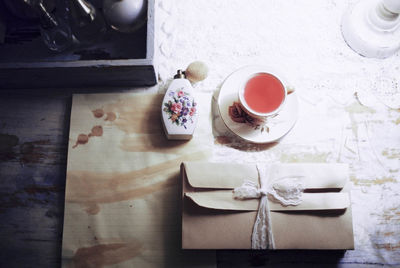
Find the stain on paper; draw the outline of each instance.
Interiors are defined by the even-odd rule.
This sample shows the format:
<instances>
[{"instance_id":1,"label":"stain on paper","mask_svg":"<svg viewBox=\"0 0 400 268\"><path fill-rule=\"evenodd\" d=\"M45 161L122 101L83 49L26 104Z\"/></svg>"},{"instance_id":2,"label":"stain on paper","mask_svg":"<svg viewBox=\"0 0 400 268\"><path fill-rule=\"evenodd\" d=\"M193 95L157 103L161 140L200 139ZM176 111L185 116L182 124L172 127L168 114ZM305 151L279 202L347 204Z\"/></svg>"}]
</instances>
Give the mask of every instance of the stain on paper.
<instances>
[{"instance_id":1,"label":"stain on paper","mask_svg":"<svg viewBox=\"0 0 400 268\"><path fill-rule=\"evenodd\" d=\"M94 126L91 131L91 133L87 136L91 137L94 136L99 137L103 135L103 130L102 126L96 125L98 126Z\"/></svg>"},{"instance_id":2,"label":"stain on paper","mask_svg":"<svg viewBox=\"0 0 400 268\"><path fill-rule=\"evenodd\" d=\"M202 152L198 152L185 155L172 160L130 172L122 173L115 172L109 173L85 171L67 171L68 190L66 193L66 202L77 203L81 205L87 213L93 215L100 212L100 208L99 204L107 203L111 203L138 198L157 192L168 187L177 186L179 182L179 167L182 161L192 161L206 159L207 153Z\"/></svg>"},{"instance_id":3,"label":"stain on paper","mask_svg":"<svg viewBox=\"0 0 400 268\"><path fill-rule=\"evenodd\" d=\"M78 135L75 145L71 148L76 148L78 145L82 145L87 143L89 139L88 135L84 134L80 134Z\"/></svg>"},{"instance_id":4,"label":"stain on paper","mask_svg":"<svg viewBox=\"0 0 400 268\"><path fill-rule=\"evenodd\" d=\"M106 117L104 120L107 121L111 121L111 122L116 120L116 116L117 117L115 113L113 112L107 112Z\"/></svg>"},{"instance_id":5,"label":"stain on paper","mask_svg":"<svg viewBox=\"0 0 400 268\"><path fill-rule=\"evenodd\" d=\"M89 268L94 267L98 268L117 264L128 260L140 254L142 250L142 244L137 241L135 241L128 243L117 243L101 244L89 247L83 247L78 249L73 257L73 261L76 268Z\"/></svg>"},{"instance_id":6,"label":"stain on paper","mask_svg":"<svg viewBox=\"0 0 400 268\"><path fill-rule=\"evenodd\" d=\"M151 152L174 153L186 153L192 151L199 151L199 143L202 137L198 136L196 138L196 142L192 142L192 140L168 140L163 133L158 133L156 134L139 135L131 136L126 135L121 141L120 144L120 148L125 151L130 152ZM205 140L204 144L207 142Z\"/></svg>"},{"instance_id":7,"label":"stain on paper","mask_svg":"<svg viewBox=\"0 0 400 268\"><path fill-rule=\"evenodd\" d=\"M127 134L138 134L161 133L163 131L161 123L161 114L159 108L161 106L163 95L161 94L155 96L146 94L138 96L122 99L111 104L106 105L104 109L107 113L108 121L113 121L114 125ZM155 109L149 109L149 107L158 107ZM116 116L118 113L118 119Z\"/></svg>"},{"instance_id":8,"label":"stain on paper","mask_svg":"<svg viewBox=\"0 0 400 268\"><path fill-rule=\"evenodd\" d=\"M95 215L99 213L100 211L100 206L96 203L88 203L84 205L86 213L90 215Z\"/></svg>"},{"instance_id":9,"label":"stain on paper","mask_svg":"<svg viewBox=\"0 0 400 268\"><path fill-rule=\"evenodd\" d=\"M93 114L95 118L99 118L103 117L104 113L103 109L96 109L92 111Z\"/></svg>"},{"instance_id":10,"label":"stain on paper","mask_svg":"<svg viewBox=\"0 0 400 268\"><path fill-rule=\"evenodd\" d=\"M92 111L93 116L96 118L102 118L105 114L106 116L104 120L110 122L121 130L127 134L155 134L162 133L163 129L162 129L159 109L149 109L149 107L160 107L163 95L146 95L146 94L139 97L134 97L123 99L107 105L103 108L98 108ZM101 125L97 125L92 128L91 132L85 137L86 134L79 134L75 144L72 148L88 143L88 139L93 136L99 137L103 135L103 128ZM127 148L127 152L133 149L126 143L133 143L126 140L125 145L122 145L121 149ZM145 113L142 111L148 111Z\"/></svg>"},{"instance_id":11,"label":"stain on paper","mask_svg":"<svg viewBox=\"0 0 400 268\"><path fill-rule=\"evenodd\" d=\"M88 143L90 137L99 137L103 135L103 130L102 126L94 126L91 131L92 132L87 135L85 134L79 134L78 136L75 145L74 144L72 148L76 148L79 145L83 145Z\"/></svg>"},{"instance_id":12,"label":"stain on paper","mask_svg":"<svg viewBox=\"0 0 400 268\"><path fill-rule=\"evenodd\" d=\"M161 122L161 115L160 111L163 95L148 95L144 95L122 99L104 106L104 110L106 113L105 121L109 121L120 130L126 134L121 140L120 149L129 152L148 152L179 153L185 151L197 151L199 147L190 141L175 141L167 140L164 134ZM196 138L201 139L201 137Z\"/></svg>"}]
</instances>

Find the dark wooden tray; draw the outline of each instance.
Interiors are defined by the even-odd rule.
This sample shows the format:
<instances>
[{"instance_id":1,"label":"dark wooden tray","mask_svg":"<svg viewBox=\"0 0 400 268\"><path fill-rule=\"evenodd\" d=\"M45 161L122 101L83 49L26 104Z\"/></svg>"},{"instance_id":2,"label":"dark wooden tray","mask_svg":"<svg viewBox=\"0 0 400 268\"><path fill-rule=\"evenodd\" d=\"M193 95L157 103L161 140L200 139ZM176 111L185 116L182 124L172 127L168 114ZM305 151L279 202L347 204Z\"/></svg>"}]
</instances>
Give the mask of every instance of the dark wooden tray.
<instances>
[{"instance_id":1,"label":"dark wooden tray","mask_svg":"<svg viewBox=\"0 0 400 268\"><path fill-rule=\"evenodd\" d=\"M147 20L145 25L133 33L127 34L109 30L100 42L86 47L78 47L59 53L52 52L42 42L38 26L29 22L18 21L7 25L7 31L4 43L0 44L0 88L78 87L97 86L149 86L157 83L154 59L154 0L147 0ZM5 8L0 0L0 16L10 16L4 13Z\"/></svg>"}]
</instances>

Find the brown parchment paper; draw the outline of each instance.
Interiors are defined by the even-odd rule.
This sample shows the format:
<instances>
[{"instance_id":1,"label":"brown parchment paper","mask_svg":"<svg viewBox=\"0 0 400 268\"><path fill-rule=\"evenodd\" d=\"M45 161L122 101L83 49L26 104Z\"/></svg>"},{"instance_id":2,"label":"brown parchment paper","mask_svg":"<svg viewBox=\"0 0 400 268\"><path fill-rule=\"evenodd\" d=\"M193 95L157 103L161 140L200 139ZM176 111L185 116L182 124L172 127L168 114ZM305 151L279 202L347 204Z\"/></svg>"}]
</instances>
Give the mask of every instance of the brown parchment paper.
<instances>
[{"instance_id":1,"label":"brown parchment paper","mask_svg":"<svg viewBox=\"0 0 400 268\"><path fill-rule=\"evenodd\" d=\"M213 141L211 122L211 94L198 94L197 99L200 118L193 139L189 141L168 141L163 132L160 113L163 95L155 94L121 93L119 94L96 94L74 95L71 115L66 185L64 223L62 250L62 267L104 267L108 266L129 267L168 267L215 266L215 251L181 251L181 219L179 166L182 161L207 160Z\"/></svg>"}]
</instances>

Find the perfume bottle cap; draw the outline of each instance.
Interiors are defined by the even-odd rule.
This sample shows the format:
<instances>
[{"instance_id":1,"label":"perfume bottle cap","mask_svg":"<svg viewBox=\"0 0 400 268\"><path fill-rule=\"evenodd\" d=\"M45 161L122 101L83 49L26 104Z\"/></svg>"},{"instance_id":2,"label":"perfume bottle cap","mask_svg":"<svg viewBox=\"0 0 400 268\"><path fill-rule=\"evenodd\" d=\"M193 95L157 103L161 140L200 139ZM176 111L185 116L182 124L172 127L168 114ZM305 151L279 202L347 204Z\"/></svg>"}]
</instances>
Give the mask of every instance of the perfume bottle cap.
<instances>
[{"instance_id":1,"label":"perfume bottle cap","mask_svg":"<svg viewBox=\"0 0 400 268\"><path fill-rule=\"evenodd\" d=\"M200 61L194 61L186 68L185 75L187 79L193 83L196 83L201 81L205 79L208 75L208 68L206 64L204 62Z\"/></svg>"},{"instance_id":2,"label":"perfume bottle cap","mask_svg":"<svg viewBox=\"0 0 400 268\"><path fill-rule=\"evenodd\" d=\"M180 69L176 71L178 72L177 73L174 77L174 79L182 79L186 78L186 76L184 72Z\"/></svg>"}]
</instances>

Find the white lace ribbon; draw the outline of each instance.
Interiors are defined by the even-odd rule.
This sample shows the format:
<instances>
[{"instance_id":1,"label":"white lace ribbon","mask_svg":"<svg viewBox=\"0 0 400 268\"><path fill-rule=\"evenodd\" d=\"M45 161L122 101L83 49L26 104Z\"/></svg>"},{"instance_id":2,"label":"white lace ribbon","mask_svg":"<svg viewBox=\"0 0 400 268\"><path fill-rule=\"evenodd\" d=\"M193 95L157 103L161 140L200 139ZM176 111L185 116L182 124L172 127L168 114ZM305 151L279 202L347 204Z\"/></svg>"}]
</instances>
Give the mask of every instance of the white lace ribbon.
<instances>
[{"instance_id":1,"label":"white lace ribbon","mask_svg":"<svg viewBox=\"0 0 400 268\"><path fill-rule=\"evenodd\" d=\"M269 205L268 204L269 200L273 202L277 202L284 206L292 205L293 206L299 205L302 201L302 194L304 190L304 186L301 181L301 177L283 177L276 180L272 183L269 183L268 172L267 173L268 167L266 166L257 165L257 171L258 169L260 188L254 181L245 180L242 186L238 187L233 190L233 198L242 200L246 199L261 198L257 215L252 234L252 249L271 249L275 248L271 224Z\"/></svg>"}]
</instances>

